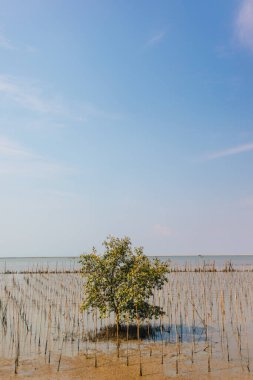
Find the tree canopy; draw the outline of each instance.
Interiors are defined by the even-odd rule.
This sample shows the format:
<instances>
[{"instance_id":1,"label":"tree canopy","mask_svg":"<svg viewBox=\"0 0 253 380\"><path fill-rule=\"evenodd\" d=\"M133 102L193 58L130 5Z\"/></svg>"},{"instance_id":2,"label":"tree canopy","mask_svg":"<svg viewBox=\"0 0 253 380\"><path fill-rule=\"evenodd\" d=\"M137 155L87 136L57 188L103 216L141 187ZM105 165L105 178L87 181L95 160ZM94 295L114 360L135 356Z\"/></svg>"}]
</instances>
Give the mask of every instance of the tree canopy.
<instances>
[{"instance_id":1,"label":"tree canopy","mask_svg":"<svg viewBox=\"0 0 253 380\"><path fill-rule=\"evenodd\" d=\"M81 271L85 278L84 293L85 298L81 309L97 308L102 318L111 312L115 312L117 323L125 318L133 319L135 318L143 320L147 318L158 317L163 314L163 309L159 306L150 301L156 289L160 290L166 281L167 283L167 274L169 270L169 264L166 262L161 262L157 259L152 260L143 254L143 247L132 248L130 237L118 238L110 236L104 242L105 251L103 255L98 255L94 247L91 254L85 254L80 256Z\"/></svg>"}]
</instances>

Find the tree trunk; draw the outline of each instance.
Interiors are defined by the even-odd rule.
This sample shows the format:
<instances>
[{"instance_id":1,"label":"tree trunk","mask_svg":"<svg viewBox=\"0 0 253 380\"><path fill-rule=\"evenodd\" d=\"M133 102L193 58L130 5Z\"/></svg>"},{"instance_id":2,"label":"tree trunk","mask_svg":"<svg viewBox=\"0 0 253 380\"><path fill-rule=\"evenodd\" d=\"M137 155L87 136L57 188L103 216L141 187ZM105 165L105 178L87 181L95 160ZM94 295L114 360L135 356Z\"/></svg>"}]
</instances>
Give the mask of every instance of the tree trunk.
<instances>
[{"instance_id":1,"label":"tree trunk","mask_svg":"<svg viewBox=\"0 0 253 380\"><path fill-rule=\"evenodd\" d=\"M119 313L116 313L116 329L117 345L117 356L119 359Z\"/></svg>"}]
</instances>

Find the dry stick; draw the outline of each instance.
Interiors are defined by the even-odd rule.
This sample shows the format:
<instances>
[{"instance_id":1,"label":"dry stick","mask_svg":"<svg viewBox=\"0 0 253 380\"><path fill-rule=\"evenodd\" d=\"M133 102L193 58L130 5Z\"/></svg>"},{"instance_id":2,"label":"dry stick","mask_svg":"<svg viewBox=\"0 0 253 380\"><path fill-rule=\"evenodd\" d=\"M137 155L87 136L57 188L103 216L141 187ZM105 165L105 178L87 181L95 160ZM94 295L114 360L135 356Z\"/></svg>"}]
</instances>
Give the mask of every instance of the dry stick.
<instances>
[{"instance_id":1,"label":"dry stick","mask_svg":"<svg viewBox=\"0 0 253 380\"><path fill-rule=\"evenodd\" d=\"M44 352L45 358L46 361L47 348L48 344L48 339L46 339L45 350Z\"/></svg>"},{"instance_id":2,"label":"dry stick","mask_svg":"<svg viewBox=\"0 0 253 380\"><path fill-rule=\"evenodd\" d=\"M230 362L229 346L228 335L228 333L226 333L226 341L227 345L226 343L227 351L227 361Z\"/></svg>"},{"instance_id":3,"label":"dry stick","mask_svg":"<svg viewBox=\"0 0 253 380\"><path fill-rule=\"evenodd\" d=\"M50 337L51 331L51 303L49 307L48 320L48 340L49 344L48 342L49 350L48 362L50 365L51 353Z\"/></svg>"},{"instance_id":4,"label":"dry stick","mask_svg":"<svg viewBox=\"0 0 253 380\"><path fill-rule=\"evenodd\" d=\"M191 361L193 365L194 362L194 355L195 343L194 334L192 330L192 340L191 355Z\"/></svg>"},{"instance_id":5,"label":"dry stick","mask_svg":"<svg viewBox=\"0 0 253 380\"><path fill-rule=\"evenodd\" d=\"M183 322L182 315L181 306L181 302L180 304L180 344L182 344L183 340Z\"/></svg>"},{"instance_id":6,"label":"dry stick","mask_svg":"<svg viewBox=\"0 0 253 380\"><path fill-rule=\"evenodd\" d=\"M212 329L212 325L211 327L210 343L210 360L209 358L210 364L210 373L211 371L211 363L213 352L213 344ZM213 303L211 303L210 319L212 323L213 320Z\"/></svg>"},{"instance_id":7,"label":"dry stick","mask_svg":"<svg viewBox=\"0 0 253 380\"><path fill-rule=\"evenodd\" d=\"M86 320L87 324L86 329L86 360L88 357L88 351L89 335L89 314L87 310L86 315Z\"/></svg>"},{"instance_id":8,"label":"dry stick","mask_svg":"<svg viewBox=\"0 0 253 380\"><path fill-rule=\"evenodd\" d=\"M176 359L176 373L178 376L179 370L178 359Z\"/></svg>"},{"instance_id":9,"label":"dry stick","mask_svg":"<svg viewBox=\"0 0 253 380\"><path fill-rule=\"evenodd\" d=\"M163 337L163 324L162 315L160 318L160 327L161 339L162 345L161 349L162 347L162 351L161 364L165 363L164 362L164 352Z\"/></svg>"},{"instance_id":10,"label":"dry stick","mask_svg":"<svg viewBox=\"0 0 253 380\"><path fill-rule=\"evenodd\" d=\"M207 335L207 325L205 319L202 318L199 313L195 305L195 303L188 298L188 300L192 305L194 311L195 309L196 313L200 319L204 327L206 332L206 337ZM194 319L194 329L193 333L194 337L194 349L195 347L195 313L193 313ZM192 364L193 362L193 346L192 348Z\"/></svg>"},{"instance_id":11,"label":"dry stick","mask_svg":"<svg viewBox=\"0 0 253 380\"><path fill-rule=\"evenodd\" d=\"M151 340L150 337L150 331L151 325L150 318L148 318L148 338L150 344L150 340ZM151 343L150 345L150 349L149 352L151 358L152 355L152 348Z\"/></svg>"},{"instance_id":12,"label":"dry stick","mask_svg":"<svg viewBox=\"0 0 253 380\"><path fill-rule=\"evenodd\" d=\"M242 352L242 348L241 333L241 323L239 324L240 328L237 327L238 331L239 343L239 350L241 362L241 366L243 370L243 361Z\"/></svg>"},{"instance_id":13,"label":"dry stick","mask_svg":"<svg viewBox=\"0 0 253 380\"><path fill-rule=\"evenodd\" d=\"M246 333L246 337L247 351L247 369L249 373L250 371L250 362L249 351L248 336L247 327L245 326Z\"/></svg>"},{"instance_id":14,"label":"dry stick","mask_svg":"<svg viewBox=\"0 0 253 380\"><path fill-rule=\"evenodd\" d=\"M208 351L208 372L211 372L210 359L210 352L208 334L208 317L207 308L206 291L205 284L203 284L204 286L204 305L205 323L206 327L205 332L205 337L206 347ZM208 275L207 273L206 276Z\"/></svg>"},{"instance_id":15,"label":"dry stick","mask_svg":"<svg viewBox=\"0 0 253 380\"><path fill-rule=\"evenodd\" d=\"M59 373L61 360L63 347L64 342L64 338L63 336L62 341L61 350L58 362L57 373L58 371Z\"/></svg>"},{"instance_id":16,"label":"dry stick","mask_svg":"<svg viewBox=\"0 0 253 380\"><path fill-rule=\"evenodd\" d=\"M110 314L109 309L107 313L106 311L106 332L107 346L108 354L109 352L109 326L110 318Z\"/></svg>"},{"instance_id":17,"label":"dry stick","mask_svg":"<svg viewBox=\"0 0 253 380\"><path fill-rule=\"evenodd\" d=\"M129 339L129 313L127 313L127 327L126 332L127 348L127 367L129 364L129 341L128 343Z\"/></svg>"},{"instance_id":18,"label":"dry stick","mask_svg":"<svg viewBox=\"0 0 253 380\"><path fill-rule=\"evenodd\" d=\"M142 358L141 351L140 334L140 321L138 311L138 307L136 303L136 312L137 328L137 335L139 351L139 374L141 377L143 373L142 372Z\"/></svg>"},{"instance_id":19,"label":"dry stick","mask_svg":"<svg viewBox=\"0 0 253 380\"><path fill-rule=\"evenodd\" d=\"M193 294L191 289L192 309L192 356L191 354L192 365L194 362L194 358L195 342L195 324L196 326L195 317L195 308L193 306Z\"/></svg>"},{"instance_id":20,"label":"dry stick","mask_svg":"<svg viewBox=\"0 0 253 380\"><path fill-rule=\"evenodd\" d=\"M217 295L216 307L217 309L217 317L219 330L220 346L222 354L224 352L223 341L223 337L222 328L223 330L222 319L223 318L222 315L221 298L222 290L222 285L219 280L218 284Z\"/></svg>"},{"instance_id":21,"label":"dry stick","mask_svg":"<svg viewBox=\"0 0 253 380\"><path fill-rule=\"evenodd\" d=\"M222 325L223 333L224 335L225 327L225 313L224 298L224 291L221 291L220 299L220 303L222 315Z\"/></svg>"},{"instance_id":22,"label":"dry stick","mask_svg":"<svg viewBox=\"0 0 253 380\"><path fill-rule=\"evenodd\" d=\"M18 313L17 329L17 341L16 354L15 363L15 367L14 371L16 375L17 373L17 368L19 365L20 346L20 326L19 319L19 315Z\"/></svg>"},{"instance_id":23,"label":"dry stick","mask_svg":"<svg viewBox=\"0 0 253 380\"><path fill-rule=\"evenodd\" d=\"M178 354L177 352L178 358L178 365L179 367L179 363L181 356L181 351L182 333L182 323L181 306L182 302L181 300L181 296L179 292L178 294L178 298L179 302L178 306L178 310L177 317L180 319L177 322L177 331L178 349Z\"/></svg>"},{"instance_id":24,"label":"dry stick","mask_svg":"<svg viewBox=\"0 0 253 380\"><path fill-rule=\"evenodd\" d=\"M206 324L205 320L201 317L196 307L194 302L190 302L192 301L188 298L189 301L192 305L201 321L205 329L206 329Z\"/></svg>"},{"instance_id":25,"label":"dry stick","mask_svg":"<svg viewBox=\"0 0 253 380\"><path fill-rule=\"evenodd\" d=\"M94 317L94 311L93 314L93 321L95 318L95 360L94 365L96 369L98 365L97 364L97 310L96 308L96 312Z\"/></svg>"},{"instance_id":26,"label":"dry stick","mask_svg":"<svg viewBox=\"0 0 253 380\"><path fill-rule=\"evenodd\" d=\"M211 356L210 341L208 335L208 326L206 329L206 334L208 345L208 371L210 374L211 370L211 359L210 355ZM207 322L207 327L208 325L208 320Z\"/></svg>"},{"instance_id":27,"label":"dry stick","mask_svg":"<svg viewBox=\"0 0 253 380\"><path fill-rule=\"evenodd\" d=\"M209 374L211 371L211 367L210 360L211 362L210 354L210 350L208 350L208 370Z\"/></svg>"},{"instance_id":28,"label":"dry stick","mask_svg":"<svg viewBox=\"0 0 253 380\"><path fill-rule=\"evenodd\" d=\"M164 354L163 333L163 320L161 314L160 317L160 331L161 335L162 349L161 355L162 353L161 360L161 364L163 365ZM161 303L160 296L161 298L161 293L159 290L159 310L161 307Z\"/></svg>"}]
</instances>

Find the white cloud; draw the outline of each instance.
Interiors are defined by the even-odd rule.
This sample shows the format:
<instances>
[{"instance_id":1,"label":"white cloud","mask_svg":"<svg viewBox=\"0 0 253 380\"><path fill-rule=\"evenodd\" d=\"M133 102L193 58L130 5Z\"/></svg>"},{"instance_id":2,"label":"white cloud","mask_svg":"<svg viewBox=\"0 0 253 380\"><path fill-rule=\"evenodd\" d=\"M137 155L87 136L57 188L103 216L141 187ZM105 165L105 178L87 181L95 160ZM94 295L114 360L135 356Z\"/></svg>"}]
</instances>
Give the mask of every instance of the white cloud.
<instances>
[{"instance_id":1,"label":"white cloud","mask_svg":"<svg viewBox=\"0 0 253 380\"><path fill-rule=\"evenodd\" d=\"M253 150L253 143L247 143L249 144L244 144L234 147L229 148L219 151L215 152L211 154L206 157L209 160L216 159L224 157L238 154L251 151Z\"/></svg>"},{"instance_id":2,"label":"white cloud","mask_svg":"<svg viewBox=\"0 0 253 380\"><path fill-rule=\"evenodd\" d=\"M159 43L163 40L166 34L165 31L162 31L154 35L146 42L145 47L150 47Z\"/></svg>"},{"instance_id":3,"label":"white cloud","mask_svg":"<svg viewBox=\"0 0 253 380\"><path fill-rule=\"evenodd\" d=\"M238 12L236 20L236 33L238 38L240 42L243 46L252 50L253 50L253 0L242 0L241 5Z\"/></svg>"},{"instance_id":4,"label":"white cloud","mask_svg":"<svg viewBox=\"0 0 253 380\"><path fill-rule=\"evenodd\" d=\"M168 237L172 236L172 230L167 226L159 224L155 224L157 225L154 225L153 229L155 234L156 235L160 237Z\"/></svg>"}]
</instances>

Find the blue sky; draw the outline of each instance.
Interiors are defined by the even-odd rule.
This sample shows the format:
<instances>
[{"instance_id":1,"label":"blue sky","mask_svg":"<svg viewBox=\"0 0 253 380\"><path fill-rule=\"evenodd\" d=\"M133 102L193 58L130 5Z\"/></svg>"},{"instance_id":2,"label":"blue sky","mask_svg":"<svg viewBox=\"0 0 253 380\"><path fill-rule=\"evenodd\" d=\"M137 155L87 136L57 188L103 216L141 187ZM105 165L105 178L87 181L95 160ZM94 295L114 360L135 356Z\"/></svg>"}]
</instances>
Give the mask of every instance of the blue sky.
<instances>
[{"instance_id":1,"label":"blue sky","mask_svg":"<svg viewBox=\"0 0 253 380\"><path fill-rule=\"evenodd\" d=\"M228 254L253 253L253 124L253 0L173 1L129 1L1 0L0 31L0 256L45 256L78 255L100 245L107 235L130 236L134 244L144 246L146 254Z\"/></svg>"}]
</instances>

